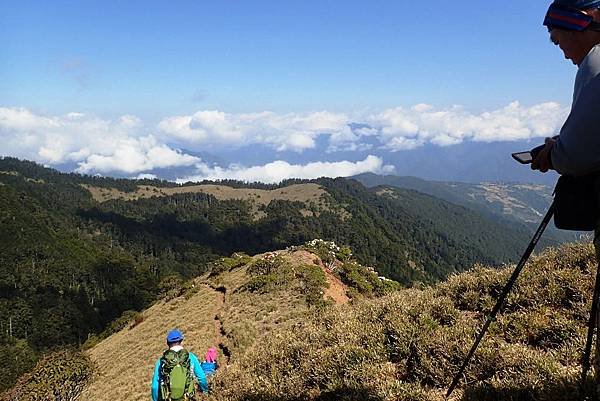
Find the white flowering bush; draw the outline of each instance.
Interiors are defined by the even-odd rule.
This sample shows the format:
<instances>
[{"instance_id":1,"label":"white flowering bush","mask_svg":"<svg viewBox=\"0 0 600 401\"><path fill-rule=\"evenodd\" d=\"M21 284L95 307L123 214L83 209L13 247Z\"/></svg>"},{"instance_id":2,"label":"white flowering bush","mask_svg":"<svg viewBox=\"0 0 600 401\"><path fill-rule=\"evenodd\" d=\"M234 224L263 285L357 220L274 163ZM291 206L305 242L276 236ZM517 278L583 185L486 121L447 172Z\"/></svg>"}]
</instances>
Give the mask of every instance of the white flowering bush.
<instances>
[{"instance_id":1,"label":"white flowering bush","mask_svg":"<svg viewBox=\"0 0 600 401\"><path fill-rule=\"evenodd\" d=\"M303 248L317 254L326 265L334 270L336 266L332 263L337 260L343 262L350 260L353 255L351 249L348 247L341 247L332 241L327 241L320 239L313 239L305 244Z\"/></svg>"}]
</instances>

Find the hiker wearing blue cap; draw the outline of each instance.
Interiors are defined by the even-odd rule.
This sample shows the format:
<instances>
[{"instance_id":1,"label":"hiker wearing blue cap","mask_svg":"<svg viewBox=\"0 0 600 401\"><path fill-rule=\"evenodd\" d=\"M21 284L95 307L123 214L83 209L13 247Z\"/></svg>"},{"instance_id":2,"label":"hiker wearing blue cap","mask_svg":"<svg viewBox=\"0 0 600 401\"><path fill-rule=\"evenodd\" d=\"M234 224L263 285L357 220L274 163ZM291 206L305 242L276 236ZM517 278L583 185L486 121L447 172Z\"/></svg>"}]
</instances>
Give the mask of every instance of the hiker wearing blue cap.
<instances>
[{"instance_id":1,"label":"hiker wearing blue cap","mask_svg":"<svg viewBox=\"0 0 600 401\"><path fill-rule=\"evenodd\" d=\"M208 384L205 375L197 358L192 352L188 352L181 344L184 339L183 333L179 329L174 329L167 332L166 340L168 348L163 354L161 358L156 362L151 386L152 398L153 401L180 401L193 399L195 391L195 381L199 383L200 390L204 393L208 393Z\"/></svg>"},{"instance_id":2,"label":"hiker wearing blue cap","mask_svg":"<svg viewBox=\"0 0 600 401\"><path fill-rule=\"evenodd\" d=\"M600 182L600 0L555 0L549 7L543 23L548 29L551 41L561 49L565 58L571 60L578 68L575 80L573 99L569 116L563 125L558 136L546 139L544 148L533 161L531 167L544 172L553 169L562 175L561 180L572 183L568 187L569 196L577 198L571 207L576 215L582 216L591 223L590 227L596 226L594 243L596 250L596 258L600 262ZM590 319L588 336L582 364L582 384L587 378L587 374L594 327L596 328L596 356L595 360L596 396L600 396L600 296L596 295L600 292L600 266L599 266ZM557 193L566 191L560 188L560 179Z\"/></svg>"}]
</instances>

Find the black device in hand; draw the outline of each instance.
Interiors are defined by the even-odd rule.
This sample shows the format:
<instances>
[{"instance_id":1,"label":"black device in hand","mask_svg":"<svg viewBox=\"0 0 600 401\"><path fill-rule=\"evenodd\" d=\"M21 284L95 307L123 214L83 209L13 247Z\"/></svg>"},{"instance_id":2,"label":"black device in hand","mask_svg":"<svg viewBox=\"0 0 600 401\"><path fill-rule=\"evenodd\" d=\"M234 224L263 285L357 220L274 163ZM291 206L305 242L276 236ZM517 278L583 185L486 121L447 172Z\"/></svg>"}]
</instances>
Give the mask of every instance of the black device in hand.
<instances>
[{"instance_id":1,"label":"black device in hand","mask_svg":"<svg viewBox=\"0 0 600 401\"><path fill-rule=\"evenodd\" d=\"M544 149L545 145L546 144L533 148L532 150L528 151L512 153L512 157L517 161L522 164L527 164L532 163L532 161L536 158L540 151Z\"/></svg>"}]
</instances>

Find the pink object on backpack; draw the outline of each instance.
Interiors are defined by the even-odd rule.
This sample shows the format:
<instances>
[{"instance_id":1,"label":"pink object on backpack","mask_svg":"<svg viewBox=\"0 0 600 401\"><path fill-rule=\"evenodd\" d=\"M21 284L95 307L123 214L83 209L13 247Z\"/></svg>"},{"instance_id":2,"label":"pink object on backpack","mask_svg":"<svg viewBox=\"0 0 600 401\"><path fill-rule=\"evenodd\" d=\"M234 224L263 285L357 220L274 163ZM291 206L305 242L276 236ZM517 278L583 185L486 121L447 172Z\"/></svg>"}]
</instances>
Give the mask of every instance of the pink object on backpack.
<instances>
[{"instance_id":1,"label":"pink object on backpack","mask_svg":"<svg viewBox=\"0 0 600 401\"><path fill-rule=\"evenodd\" d=\"M205 356L205 361L213 363L216 362L217 358L217 351L213 348L209 348L206 353Z\"/></svg>"}]
</instances>

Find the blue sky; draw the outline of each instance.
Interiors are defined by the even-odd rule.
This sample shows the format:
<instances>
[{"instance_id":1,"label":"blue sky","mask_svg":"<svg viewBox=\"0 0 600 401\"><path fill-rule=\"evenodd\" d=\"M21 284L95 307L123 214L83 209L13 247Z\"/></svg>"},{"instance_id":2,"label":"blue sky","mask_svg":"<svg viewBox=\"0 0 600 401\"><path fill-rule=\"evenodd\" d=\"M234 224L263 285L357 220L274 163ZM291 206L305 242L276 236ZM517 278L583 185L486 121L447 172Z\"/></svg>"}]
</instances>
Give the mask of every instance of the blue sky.
<instances>
[{"instance_id":1,"label":"blue sky","mask_svg":"<svg viewBox=\"0 0 600 401\"><path fill-rule=\"evenodd\" d=\"M486 118L482 113L500 111L516 100L527 116L534 114L536 105L554 103L568 108L575 69L550 42L541 22L548 3L540 0L476 1L353 1L142 1L4 1L0 21L0 107L5 108L0 134L16 142L37 136L40 143L26 150L9 147L4 153L51 163L65 162L86 163L93 152L81 143L48 153L48 132L49 126L70 126L63 135L93 124L96 133L102 124L134 141L151 134L158 145L174 149L209 150L218 153L218 147L241 137L224 135L222 130L241 125L246 113L272 112L277 119L250 118L258 127L243 128L243 144L269 144L277 150L301 150L316 146L319 131L328 130L331 124L281 123L283 116L310 119L310 113L323 112L346 116L337 123L396 121L377 126L385 140L379 141L390 151L415 148L415 142L405 142L418 136L417 146L432 137L431 130L438 130L434 142L446 147L457 143L442 138L449 129L453 138L489 138L480 133L456 133L447 125L429 124L424 117L399 113L416 129L403 129L404 137L391 144L388 124L397 124L397 116L382 117L384 111L424 104L438 112L449 113L456 104L463 107L457 118ZM281 136L297 135L292 144L259 137L263 125L289 127ZM523 117L520 124L530 130L518 139L544 136L558 127L535 127ZM228 124L215 129L214 118L192 117L206 111L224 113ZM187 117L190 129L164 128L177 117ZM115 156L108 147L97 156ZM74 116L87 123L73 127ZM543 108L556 115L556 106ZM123 129L121 117L130 118ZM503 139L515 140L514 132ZM218 143L209 142L216 135Z\"/></svg>"},{"instance_id":2,"label":"blue sky","mask_svg":"<svg viewBox=\"0 0 600 401\"><path fill-rule=\"evenodd\" d=\"M192 112L199 108L226 110L230 112L275 111L342 110L392 106L424 102L439 105L460 104L475 108L495 107L516 100L528 103L550 100L568 101L573 67L561 62L560 55L549 43L541 22L547 1L430 1L425 5L415 1L289 1L100 1L4 2L0 32L3 38L2 61L3 85L1 99L4 104L27 106L62 113L78 109L100 113L137 113L149 115Z\"/></svg>"}]
</instances>

